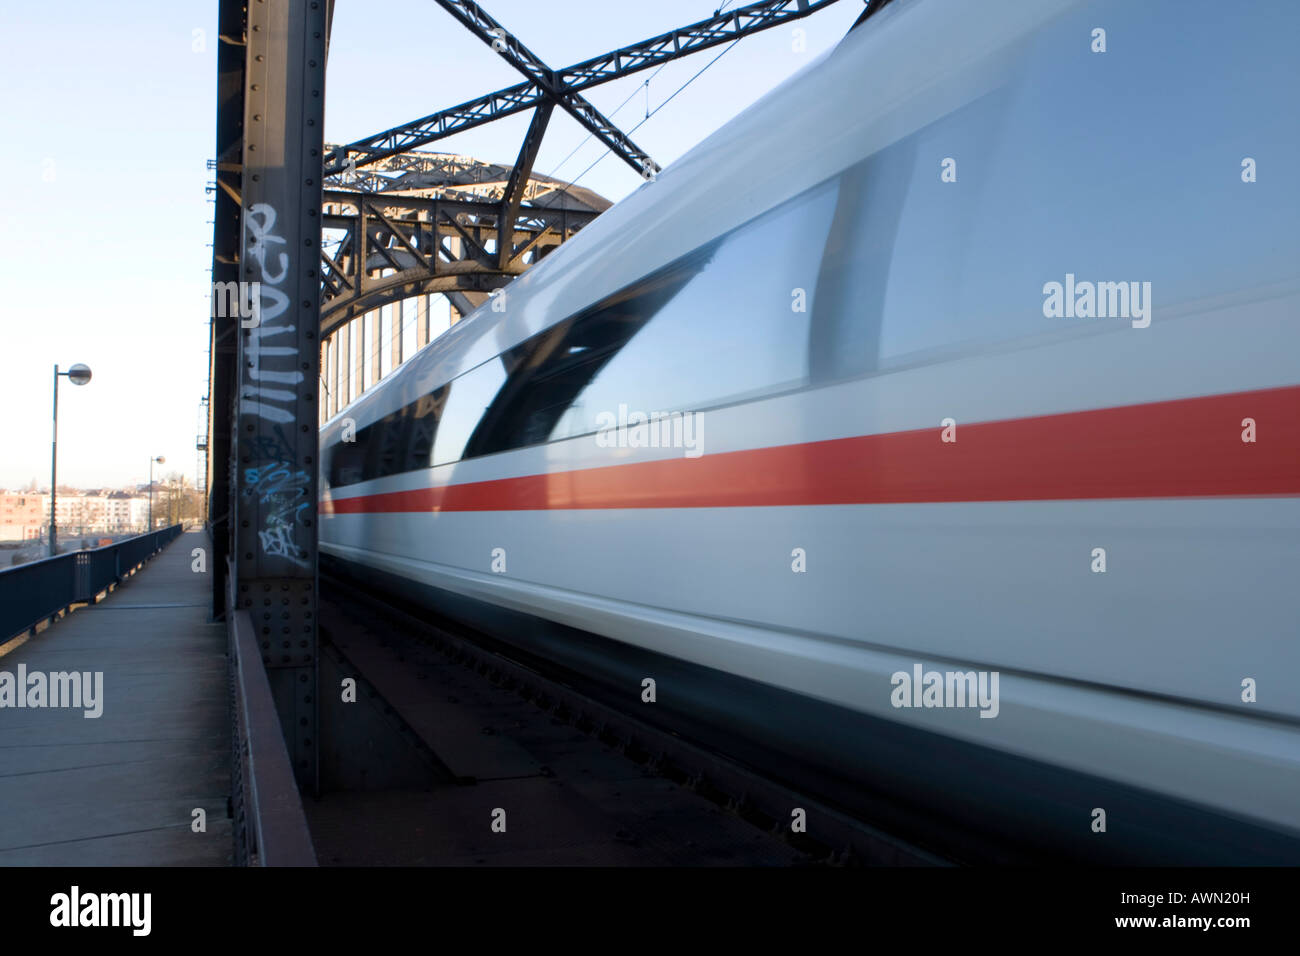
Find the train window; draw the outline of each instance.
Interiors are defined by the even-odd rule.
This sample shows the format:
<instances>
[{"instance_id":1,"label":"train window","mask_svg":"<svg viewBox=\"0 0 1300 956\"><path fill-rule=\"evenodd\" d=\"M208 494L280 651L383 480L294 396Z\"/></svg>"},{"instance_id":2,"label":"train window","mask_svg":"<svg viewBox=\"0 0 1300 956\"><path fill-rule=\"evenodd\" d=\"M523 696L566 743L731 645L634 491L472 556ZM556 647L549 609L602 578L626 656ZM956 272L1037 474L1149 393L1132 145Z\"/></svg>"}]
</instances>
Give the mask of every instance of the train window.
<instances>
[{"instance_id":1,"label":"train window","mask_svg":"<svg viewBox=\"0 0 1300 956\"><path fill-rule=\"evenodd\" d=\"M443 386L402 409L358 430L352 441L334 443L328 454L327 482L332 488L430 467L435 432L450 390L450 386Z\"/></svg>"},{"instance_id":2,"label":"train window","mask_svg":"<svg viewBox=\"0 0 1300 956\"><path fill-rule=\"evenodd\" d=\"M444 386L361 430L358 435L367 447L363 480L383 477L428 467L432 464L431 454L438 423L449 394L449 386Z\"/></svg>"},{"instance_id":3,"label":"train window","mask_svg":"<svg viewBox=\"0 0 1300 956\"><path fill-rule=\"evenodd\" d=\"M553 440L596 432L601 412L616 414L620 406L645 413L696 410L801 386L807 381L809 314L815 307L817 273L836 206L838 183L832 181L811 189L750 222L711 245L679 261L681 287L664 301L648 322L642 317L626 345L585 369L590 381L571 381L574 393L548 436ZM614 307L588 318L588 322L626 324L629 318Z\"/></svg>"},{"instance_id":4,"label":"train window","mask_svg":"<svg viewBox=\"0 0 1300 956\"><path fill-rule=\"evenodd\" d=\"M355 442L336 442L329 452L328 483L331 487L339 487L359 482L365 479L365 461L367 453L368 441L372 434L368 428L358 431Z\"/></svg>"},{"instance_id":5,"label":"train window","mask_svg":"<svg viewBox=\"0 0 1300 956\"><path fill-rule=\"evenodd\" d=\"M363 480L369 480L399 473L405 458L405 451L410 425L408 410L404 408L360 430L358 437L363 436L367 451L363 473Z\"/></svg>"},{"instance_id":6,"label":"train window","mask_svg":"<svg viewBox=\"0 0 1300 956\"><path fill-rule=\"evenodd\" d=\"M412 419L406 450L405 465L403 471L429 467L433 462L433 452L436 433L450 394L450 385L445 385L422 397L409 407Z\"/></svg>"},{"instance_id":7,"label":"train window","mask_svg":"<svg viewBox=\"0 0 1300 956\"><path fill-rule=\"evenodd\" d=\"M509 373L508 382L485 413L464 452L469 457L548 441L555 435L557 423L574 408L578 397L599 373L647 324L705 268L715 252L715 242L682 258L584 312L537 335L501 356Z\"/></svg>"},{"instance_id":8,"label":"train window","mask_svg":"<svg viewBox=\"0 0 1300 956\"><path fill-rule=\"evenodd\" d=\"M449 391L444 400L445 406L434 437L432 459L434 464L454 462L462 457L466 444L495 397L507 380L506 369L500 357L490 360L461 375L450 383Z\"/></svg>"}]
</instances>

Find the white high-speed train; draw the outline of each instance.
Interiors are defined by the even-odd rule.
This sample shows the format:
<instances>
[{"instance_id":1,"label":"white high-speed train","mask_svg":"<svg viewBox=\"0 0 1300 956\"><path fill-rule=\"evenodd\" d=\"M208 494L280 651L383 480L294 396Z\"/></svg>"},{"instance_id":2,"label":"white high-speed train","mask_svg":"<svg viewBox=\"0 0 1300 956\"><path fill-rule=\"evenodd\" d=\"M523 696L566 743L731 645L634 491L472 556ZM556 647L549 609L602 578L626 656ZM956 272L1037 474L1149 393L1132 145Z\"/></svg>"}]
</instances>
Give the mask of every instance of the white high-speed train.
<instances>
[{"instance_id":1,"label":"white high-speed train","mask_svg":"<svg viewBox=\"0 0 1300 956\"><path fill-rule=\"evenodd\" d=\"M835 49L711 136L508 287L503 310L484 305L323 426L321 550L335 569L460 618L523 650L592 677L646 714L921 840L965 846L973 859L1043 857L1161 862L1300 862L1300 196L1298 4L1231 6L1209 0L896 0L856 27ZM657 703L640 703L642 677L657 679ZM356 441L340 442L342 419L356 423Z\"/></svg>"}]
</instances>

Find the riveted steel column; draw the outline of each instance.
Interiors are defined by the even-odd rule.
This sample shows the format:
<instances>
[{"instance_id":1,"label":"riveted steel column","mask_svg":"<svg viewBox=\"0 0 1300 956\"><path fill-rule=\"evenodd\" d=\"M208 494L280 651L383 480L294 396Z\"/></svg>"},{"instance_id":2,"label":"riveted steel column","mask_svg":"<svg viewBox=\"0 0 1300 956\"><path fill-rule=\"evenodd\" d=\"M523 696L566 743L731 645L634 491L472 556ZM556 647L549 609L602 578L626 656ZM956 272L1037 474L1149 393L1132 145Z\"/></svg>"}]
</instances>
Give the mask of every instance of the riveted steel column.
<instances>
[{"instance_id":1,"label":"riveted steel column","mask_svg":"<svg viewBox=\"0 0 1300 956\"><path fill-rule=\"evenodd\" d=\"M237 605L248 610L300 787L318 791L317 642L317 459L322 148L327 13L325 0L248 0L240 280L254 284L260 314L239 333L237 427L235 437L234 567Z\"/></svg>"},{"instance_id":2,"label":"riveted steel column","mask_svg":"<svg viewBox=\"0 0 1300 956\"><path fill-rule=\"evenodd\" d=\"M212 279L215 286L238 281L241 239L242 139L244 118L245 10L240 0L221 0L218 13L216 166ZM233 536L230 520L232 511L232 436L234 429L239 315L223 309L211 308L208 426L208 515L213 553L208 565L212 581L212 608L214 619L224 619L227 592L226 562Z\"/></svg>"}]
</instances>

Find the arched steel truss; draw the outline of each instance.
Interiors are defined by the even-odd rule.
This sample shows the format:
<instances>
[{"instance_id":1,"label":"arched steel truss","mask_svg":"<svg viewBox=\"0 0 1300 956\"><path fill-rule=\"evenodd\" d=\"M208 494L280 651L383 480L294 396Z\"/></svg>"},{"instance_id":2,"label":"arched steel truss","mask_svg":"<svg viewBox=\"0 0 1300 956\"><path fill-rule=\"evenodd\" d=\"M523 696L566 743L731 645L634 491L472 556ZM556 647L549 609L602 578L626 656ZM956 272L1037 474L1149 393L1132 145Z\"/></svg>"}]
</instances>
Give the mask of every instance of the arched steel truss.
<instances>
[{"instance_id":1,"label":"arched steel truss","mask_svg":"<svg viewBox=\"0 0 1300 956\"><path fill-rule=\"evenodd\" d=\"M838 0L761 0L555 71L472 0L434 0L525 77L525 82L346 145L328 147L324 159L325 184L338 209L327 221L346 234L343 242L323 251L321 333L326 338L344 322L390 302L425 292L486 292L503 285L569 237L609 204L595 195L533 176L531 169L555 106L563 109L613 153L646 178L656 176L661 167L584 97L583 90L807 16ZM409 202L412 166L428 168L430 154L411 154L414 149L505 116L533 109L532 119L514 167L496 166L499 187L490 197L480 193L467 201L444 189L432 206ZM454 156L443 163L441 187L468 186L467 175L490 167ZM558 209L533 195L548 183L565 187L555 195L566 201ZM349 204L339 190L362 193ZM364 193L383 193L382 201ZM402 192L400 203L390 194Z\"/></svg>"},{"instance_id":2,"label":"arched steel truss","mask_svg":"<svg viewBox=\"0 0 1300 956\"><path fill-rule=\"evenodd\" d=\"M524 181L517 202L506 202L514 186L511 167L486 164L464 157L415 152L382 164L382 168L369 170L357 188L323 191L321 269L322 291L320 325L322 340L330 336L340 325L384 305L425 293L485 293L502 286L553 250L608 207L609 202L594 193L545 177L531 177ZM467 299L456 297L457 310L463 312Z\"/></svg>"}]
</instances>

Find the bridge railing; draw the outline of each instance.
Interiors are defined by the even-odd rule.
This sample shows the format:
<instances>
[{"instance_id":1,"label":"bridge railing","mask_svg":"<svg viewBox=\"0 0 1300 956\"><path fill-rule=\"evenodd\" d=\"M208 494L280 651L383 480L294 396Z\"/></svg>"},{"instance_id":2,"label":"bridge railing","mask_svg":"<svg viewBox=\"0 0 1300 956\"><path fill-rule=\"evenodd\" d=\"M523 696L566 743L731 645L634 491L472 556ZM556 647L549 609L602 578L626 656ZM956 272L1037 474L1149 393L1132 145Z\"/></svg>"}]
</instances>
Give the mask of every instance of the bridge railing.
<instances>
[{"instance_id":1,"label":"bridge railing","mask_svg":"<svg viewBox=\"0 0 1300 956\"><path fill-rule=\"evenodd\" d=\"M317 866L317 860L283 730L249 611L238 607L234 570L228 565L227 615L232 706L232 808L236 866Z\"/></svg>"},{"instance_id":2,"label":"bridge railing","mask_svg":"<svg viewBox=\"0 0 1300 956\"><path fill-rule=\"evenodd\" d=\"M94 549L72 552L0 570L0 644L28 631L74 604L93 602L98 594L118 584L179 535L183 526L178 524Z\"/></svg>"}]
</instances>

